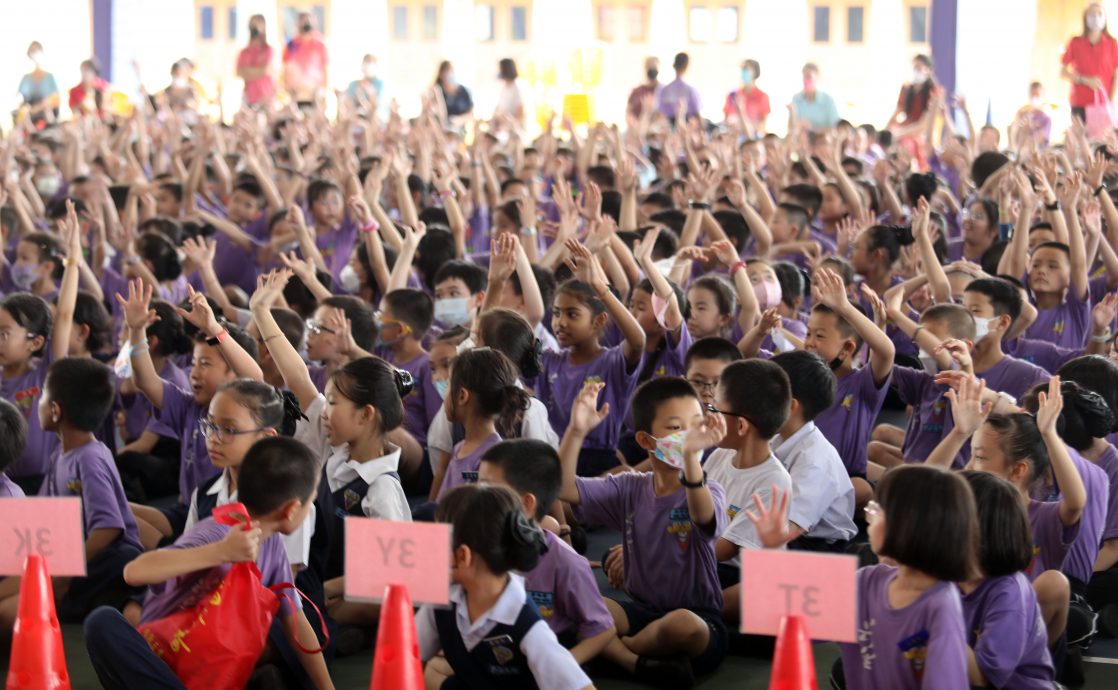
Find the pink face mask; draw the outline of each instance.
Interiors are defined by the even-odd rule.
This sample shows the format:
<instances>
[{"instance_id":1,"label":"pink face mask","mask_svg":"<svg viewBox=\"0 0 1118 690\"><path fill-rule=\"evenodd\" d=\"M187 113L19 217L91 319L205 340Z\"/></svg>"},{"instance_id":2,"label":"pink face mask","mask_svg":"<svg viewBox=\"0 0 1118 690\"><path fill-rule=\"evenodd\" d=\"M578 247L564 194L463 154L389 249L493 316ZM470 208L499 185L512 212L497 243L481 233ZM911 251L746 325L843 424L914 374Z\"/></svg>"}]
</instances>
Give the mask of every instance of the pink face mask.
<instances>
[{"instance_id":1,"label":"pink face mask","mask_svg":"<svg viewBox=\"0 0 1118 690\"><path fill-rule=\"evenodd\" d=\"M753 284L753 287L760 310L767 310L775 307L781 302L782 296L781 286L778 282L770 280L766 280Z\"/></svg>"},{"instance_id":2,"label":"pink face mask","mask_svg":"<svg viewBox=\"0 0 1118 690\"><path fill-rule=\"evenodd\" d=\"M805 91L813 91L815 87L816 82L814 77L803 77L803 87Z\"/></svg>"}]
</instances>

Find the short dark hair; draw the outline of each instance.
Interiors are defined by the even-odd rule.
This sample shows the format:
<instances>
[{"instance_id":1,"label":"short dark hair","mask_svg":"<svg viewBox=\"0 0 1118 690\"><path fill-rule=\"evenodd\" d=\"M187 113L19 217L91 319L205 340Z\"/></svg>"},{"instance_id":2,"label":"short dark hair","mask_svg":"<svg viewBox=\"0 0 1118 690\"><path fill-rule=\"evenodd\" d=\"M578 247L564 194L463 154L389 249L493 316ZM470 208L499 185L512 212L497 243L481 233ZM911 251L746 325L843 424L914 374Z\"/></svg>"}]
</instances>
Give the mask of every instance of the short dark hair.
<instances>
[{"instance_id":1,"label":"short dark hair","mask_svg":"<svg viewBox=\"0 0 1118 690\"><path fill-rule=\"evenodd\" d=\"M1053 241L1039 243L1033 250L1032 253L1033 256L1038 251L1042 249L1053 249L1058 251L1065 255L1070 261L1070 246L1064 243Z\"/></svg>"},{"instance_id":2,"label":"short dark hair","mask_svg":"<svg viewBox=\"0 0 1118 690\"><path fill-rule=\"evenodd\" d=\"M523 516L519 497L507 487L483 484L467 484L455 488L440 500L436 510L436 521L451 524L452 547L466 546L483 561L491 572L500 575L512 570L529 571L535 567L542 552L546 550L546 539L538 527Z\"/></svg>"},{"instance_id":3,"label":"short dark hair","mask_svg":"<svg viewBox=\"0 0 1118 690\"><path fill-rule=\"evenodd\" d=\"M309 207L315 203L323 196L331 191L336 191L341 195L342 191L338 184L331 180L319 178L312 181L308 184L306 193L307 203Z\"/></svg>"},{"instance_id":4,"label":"short dark hair","mask_svg":"<svg viewBox=\"0 0 1118 690\"><path fill-rule=\"evenodd\" d=\"M725 278L712 274L708 274L695 279L687 289L697 288L704 289L714 294L720 315L732 315L736 305L736 296L733 289ZM690 309L690 302L686 304Z\"/></svg>"},{"instance_id":5,"label":"short dark hair","mask_svg":"<svg viewBox=\"0 0 1118 690\"><path fill-rule=\"evenodd\" d=\"M455 278L461 279L472 295L486 290L487 284L487 274L485 270L470 261L455 259L446 262L438 270L435 276L433 287L447 280Z\"/></svg>"},{"instance_id":6,"label":"short dark hair","mask_svg":"<svg viewBox=\"0 0 1118 690\"><path fill-rule=\"evenodd\" d=\"M808 226L812 213L802 206L798 204L786 202L777 204L777 208L785 213L789 223L802 232Z\"/></svg>"},{"instance_id":7,"label":"short dark hair","mask_svg":"<svg viewBox=\"0 0 1118 690\"><path fill-rule=\"evenodd\" d=\"M85 290L79 290L76 297L72 319L74 326L87 326L90 330L85 342L86 349L91 353L99 353L112 343L112 333L113 321L111 316L101 300Z\"/></svg>"},{"instance_id":8,"label":"short dark hair","mask_svg":"<svg viewBox=\"0 0 1118 690\"><path fill-rule=\"evenodd\" d=\"M242 178L237 181L233 191L240 191L255 198L258 203L265 202L265 197L263 189L255 179L249 178Z\"/></svg>"},{"instance_id":9,"label":"short dark hair","mask_svg":"<svg viewBox=\"0 0 1118 690\"><path fill-rule=\"evenodd\" d=\"M673 69L677 70L685 70L689 64L689 55L685 52L678 52L673 59Z\"/></svg>"},{"instance_id":10,"label":"short dark hair","mask_svg":"<svg viewBox=\"0 0 1118 690\"><path fill-rule=\"evenodd\" d=\"M478 319L477 330L479 339L486 346L505 354L517 369L523 379L533 379L539 375L542 366L539 348L539 340L535 337L533 328L523 316L509 309L497 308L484 312Z\"/></svg>"},{"instance_id":11,"label":"short dark hair","mask_svg":"<svg viewBox=\"0 0 1118 690\"><path fill-rule=\"evenodd\" d=\"M554 274L551 270L533 263L531 268L537 284L544 307L545 313L550 312L557 286ZM508 281L517 295L523 296L523 290L518 272L514 272Z\"/></svg>"},{"instance_id":12,"label":"short dark hair","mask_svg":"<svg viewBox=\"0 0 1118 690\"><path fill-rule=\"evenodd\" d=\"M43 232L30 232L18 238L20 242L27 242L36 248L39 263L54 262L52 277L56 280L62 277L63 269L63 262L66 252L59 239L53 235Z\"/></svg>"},{"instance_id":13,"label":"short dark hair","mask_svg":"<svg viewBox=\"0 0 1118 690\"><path fill-rule=\"evenodd\" d=\"M518 73L517 66L514 60L509 58L504 58L499 61L499 75L501 79L514 80L518 78Z\"/></svg>"},{"instance_id":14,"label":"short dark hair","mask_svg":"<svg viewBox=\"0 0 1118 690\"><path fill-rule=\"evenodd\" d=\"M368 304L359 298L347 295L336 295L322 300L321 305L341 309L345 314L345 318L351 322L351 332L355 343L362 349L368 351L372 349L376 340L377 330L374 322L372 310Z\"/></svg>"},{"instance_id":15,"label":"short dark hair","mask_svg":"<svg viewBox=\"0 0 1118 690\"><path fill-rule=\"evenodd\" d=\"M1063 365L1056 373L1060 376L1062 381L1069 381L1077 383L1084 388L1095 392L1102 396L1111 411L1118 413L1118 365L1106 357L1098 355L1086 355L1071 360ZM1118 431L1118 419L1115 420L1115 427L1110 431Z\"/></svg>"},{"instance_id":16,"label":"short dark hair","mask_svg":"<svg viewBox=\"0 0 1118 690\"><path fill-rule=\"evenodd\" d=\"M652 429L660 404L668 400L680 398L689 398L699 401L698 397L690 383L684 378L671 376L650 379L639 386L633 395L630 407L633 420L633 431L638 432L652 433Z\"/></svg>"},{"instance_id":17,"label":"short dark hair","mask_svg":"<svg viewBox=\"0 0 1118 690\"><path fill-rule=\"evenodd\" d=\"M750 236L750 232L743 215L739 211L727 209L715 211L712 215L732 243L739 252L744 252Z\"/></svg>"},{"instance_id":18,"label":"short dark hair","mask_svg":"<svg viewBox=\"0 0 1118 690\"><path fill-rule=\"evenodd\" d=\"M975 499L966 481L954 473L931 466L915 464L902 466L887 472L877 484L875 495L885 514L885 536L877 555L891 557L902 565L910 567L943 581L960 582L973 578L977 573L977 544L978 532ZM927 525L936 525L936 530L929 530Z\"/></svg>"},{"instance_id":19,"label":"short dark hair","mask_svg":"<svg viewBox=\"0 0 1118 690\"><path fill-rule=\"evenodd\" d=\"M44 385L51 400L56 403L62 411L65 422L71 427L80 431L93 432L101 427L109 413L116 396L113 374L108 366L93 358L65 358L52 362Z\"/></svg>"},{"instance_id":20,"label":"short dark hair","mask_svg":"<svg viewBox=\"0 0 1118 690\"><path fill-rule=\"evenodd\" d=\"M795 203L808 212L810 218L814 218L818 212L822 202L822 192L818 186L800 183L787 186L781 190L781 194L785 195L795 200Z\"/></svg>"},{"instance_id":21,"label":"short dark hair","mask_svg":"<svg viewBox=\"0 0 1118 690\"><path fill-rule=\"evenodd\" d=\"M719 385L732 407L728 412L744 415L763 439L772 438L786 422L789 414L792 394L788 376L781 367L770 361L754 359L730 363L722 372Z\"/></svg>"},{"instance_id":22,"label":"short dark hair","mask_svg":"<svg viewBox=\"0 0 1118 690\"><path fill-rule=\"evenodd\" d=\"M154 233L150 232L139 235L134 241L136 252L141 258L150 262L152 266L152 272L158 281L176 280L182 273L182 264L175 247L171 240L161 233Z\"/></svg>"},{"instance_id":23,"label":"short dark hair","mask_svg":"<svg viewBox=\"0 0 1118 690\"><path fill-rule=\"evenodd\" d=\"M15 461L20 459L26 446L27 436L27 425L20 411L8 400L0 398L0 472L5 471Z\"/></svg>"},{"instance_id":24,"label":"short dark hair","mask_svg":"<svg viewBox=\"0 0 1118 690\"><path fill-rule=\"evenodd\" d=\"M964 292L973 292L987 296L993 308L994 314L998 316L1009 315L1012 323L1016 321L1020 314L1022 306L1022 302L1019 290L1008 282L999 278L979 278L967 284Z\"/></svg>"},{"instance_id":25,"label":"short dark hair","mask_svg":"<svg viewBox=\"0 0 1118 690\"><path fill-rule=\"evenodd\" d=\"M975 499L979 534L978 545L978 560L983 576L990 578L1010 575L1025 570L1033 557L1033 542L1029 519L1021 504L1020 492L1009 482L990 473L969 470L961 472L961 476L968 482Z\"/></svg>"},{"instance_id":26,"label":"short dark hair","mask_svg":"<svg viewBox=\"0 0 1118 690\"><path fill-rule=\"evenodd\" d=\"M804 297L806 293L807 279L803 270L793 263L786 261L771 262L771 266L781 287L781 300L787 307L795 307L795 299Z\"/></svg>"},{"instance_id":27,"label":"short dark hair","mask_svg":"<svg viewBox=\"0 0 1118 690\"><path fill-rule=\"evenodd\" d=\"M821 413L832 406L836 395L837 380L827 363L815 353L804 351L792 351L776 355L770 361L781 367L787 375L790 383L792 398L799 402L804 422L812 421Z\"/></svg>"},{"instance_id":28,"label":"short dark hair","mask_svg":"<svg viewBox=\"0 0 1118 690\"><path fill-rule=\"evenodd\" d=\"M409 288L401 288L387 293L384 297L384 301L392 311L394 317L409 326L416 340L422 340L429 330L434 318L434 305L430 296L425 291Z\"/></svg>"},{"instance_id":29,"label":"short dark hair","mask_svg":"<svg viewBox=\"0 0 1118 690\"><path fill-rule=\"evenodd\" d=\"M521 495L532 493L537 500L535 520L542 520L548 513L552 505L558 497L562 483L562 474L559 456L555 449L543 441L532 439L514 439L501 442L489 449L482 455L481 462L488 462L500 467L507 483Z\"/></svg>"},{"instance_id":30,"label":"short dark hair","mask_svg":"<svg viewBox=\"0 0 1118 690\"><path fill-rule=\"evenodd\" d=\"M251 516L257 518L268 515L293 499L304 503L313 499L319 472L316 457L305 444L288 437L276 436L259 440L252 445L245 456L238 474L238 500L243 503Z\"/></svg>"},{"instance_id":31,"label":"short dark hair","mask_svg":"<svg viewBox=\"0 0 1118 690\"><path fill-rule=\"evenodd\" d=\"M1008 157L1001 153L993 151L989 151L980 154L974 159L971 165L971 177L976 187L981 188L988 178L1003 166L1010 162Z\"/></svg>"},{"instance_id":32,"label":"short dark hair","mask_svg":"<svg viewBox=\"0 0 1118 690\"><path fill-rule=\"evenodd\" d=\"M742 360L743 356L735 344L724 338L718 337L705 337L694 342L685 354L683 372L687 372L695 359L717 360L730 363Z\"/></svg>"},{"instance_id":33,"label":"short dark hair","mask_svg":"<svg viewBox=\"0 0 1118 690\"><path fill-rule=\"evenodd\" d=\"M371 406L377 411L383 433L399 427L403 421L404 413L402 394L403 385L400 376L394 367L379 357L372 356L350 361L332 374L330 380L341 395L358 407Z\"/></svg>"},{"instance_id":34,"label":"short dark hair","mask_svg":"<svg viewBox=\"0 0 1118 690\"><path fill-rule=\"evenodd\" d=\"M855 343L855 352L861 348L863 341L861 337L853 326L841 315L827 306L821 303L816 303L812 309L812 313L829 314L834 316L836 327L843 339L853 339ZM865 309L860 304L851 302L851 307L866 315Z\"/></svg>"},{"instance_id":35,"label":"short dark hair","mask_svg":"<svg viewBox=\"0 0 1118 690\"><path fill-rule=\"evenodd\" d=\"M290 309L285 308L275 307L270 310L272 315L286 340L297 350L301 350L305 331L305 322L297 313Z\"/></svg>"},{"instance_id":36,"label":"short dark hair","mask_svg":"<svg viewBox=\"0 0 1118 690\"><path fill-rule=\"evenodd\" d=\"M587 170L587 178L600 186L604 192L616 188L616 174L613 168L607 165L592 165Z\"/></svg>"},{"instance_id":37,"label":"short dark hair","mask_svg":"<svg viewBox=\"0 0 1118 690\"><path fill-rule=\"evenodd\" d=\"M921 323L942 322L947 325L948 333L954 338L973 341L976 333L974 317L966 308L957 304L947 303L934 305L926 309L920 316Z\"/></svg>"},{"instance_id":38,"label":"short dark hair","mask_svg":"<svg viewBox=\"0 0 1118 690\"><path fill-rule=\"evenodd\" d=\"M426 286L433 290L437 283L438 273L441 267L455 258L455 246L453 236L449 230L438 228L428 228L427 232L419 241L415 259L413 263L417 267Z\"/></svg>"}]
</instances>

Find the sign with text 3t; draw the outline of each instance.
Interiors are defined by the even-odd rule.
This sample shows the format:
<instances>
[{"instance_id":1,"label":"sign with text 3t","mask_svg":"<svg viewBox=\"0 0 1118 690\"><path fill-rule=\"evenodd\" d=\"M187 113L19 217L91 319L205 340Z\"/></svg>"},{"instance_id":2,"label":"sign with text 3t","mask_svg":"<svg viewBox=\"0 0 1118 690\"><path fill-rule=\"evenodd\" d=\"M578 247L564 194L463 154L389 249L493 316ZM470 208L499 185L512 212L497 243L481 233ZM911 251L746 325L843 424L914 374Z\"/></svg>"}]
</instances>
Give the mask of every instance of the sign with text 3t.
<instances>
[{"instance_id":1,"label":"sign with text 3t","mask_svg":"<svg viewBox=\"0 0 1118 690\"><path fill-rule=\"evenodd\" d=\"M765 549L761 550L742 550L741 555L741 633L776 636L783 616L802 615L811 640L827 640L839 642L854 642L856 631L856 580L857 558L849 556Z\"/></svg>"},{"instance_id":2,"label":"sign with text 3t","mask_svg":"<svg viewBox=\"0 0 1118 690\"><path fill-rule=\"evenodd\" d=\"M86 576L81 498L60 498L0 498L0 575L19 575L23 573L26 556L37 553L44 558L50 576Z\"/></svg>"},{"instance_id":3,"label":"sign with text 3t","mask_svg":"<svg viewBox=\"0 0 1118 690\"><path fill-rule=\"evenodd\" d=\"M409 522L398 522L347 516L345 523L345 599L353 601L379 602L388 584L406 585L413 603L444 605L449 603L450 549L450 528L448 524Z\"/></svg>"}]
</instances>

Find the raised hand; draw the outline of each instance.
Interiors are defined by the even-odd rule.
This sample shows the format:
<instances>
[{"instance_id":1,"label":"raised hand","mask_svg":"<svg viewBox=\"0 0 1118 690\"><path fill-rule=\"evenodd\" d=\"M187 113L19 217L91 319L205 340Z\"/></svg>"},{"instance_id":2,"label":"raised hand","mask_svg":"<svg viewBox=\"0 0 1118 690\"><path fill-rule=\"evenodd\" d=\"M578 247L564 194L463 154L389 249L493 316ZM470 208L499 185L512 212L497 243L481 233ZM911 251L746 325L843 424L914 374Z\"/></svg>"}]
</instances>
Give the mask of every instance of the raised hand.
<instances>
[{"instance_id":1,"label":"raised hand","mask_svg":"<svg viewBox=\"0 0 1118 690\"><path fill-rule=\"evenodd\" d=\"M579 196L579 204L582 208L582 214L589 222L597 222L601 220L601 210L602 196L601 191L598 185L592 182L588 182L585 189Z\"/></svg>"},{"instance_id":2,"label":"raised hand","mask_svg":"<svg viewBox=\"0 0 1118 690\"><path fill-rule=\"evenodd\" d=\"M700 453L708 448L716 446L723 438L727 431L725 418L721 413L705 414L701 422L689 429L683 441L682 448L685 455Z\"/></svg>"},{"instance_id":3,"label":"raised hand","mask_svg":"<svg viewBox=\"0 0 1118 690\"><path fill-rule=\"evenodd\" d=\"M577 395L572 406L571 416L568 427L576 432L584 434L589 432L600 424L609 413L609 402L604 403L600 409L597 405L598 394L605 388L605 383L586 381Z\"/></svg>"},{"instance_id":4,"label":"raised hand","mask_svg":"<svg viewBox=\"0 0 1118 690\"><path fill-rule=\"evenodd\" d=\"M347 206L350 210L353 216L362 227L366 227L374 220L372 212L365 198L359 195L352 195L347 201Z\"/></svg>"},{"instance_id":5,"label":"raised hand","mask_svg":"<svg viewBox=\"0 0 1118 690\"><path fill-rule=\"evenodd\" d=\"M210 337L216 336L222 329L204 294L195 292L192 286L188 285L190 311L180 307L176 307L176 311L187 321L195 326L200 331Z\"/></svg>"},{"instance_id":6,"label":"raised hand","mask_svg":"<svg viewBox=\"0 0 1118 690\"><path fill-rule=\"evenodd\" d=\"M75 261L79 261L83 258L82 249L80 224L72 200L66 199L66 210L67 214L62 229L62 234L67 254L67 258Z\"/></svg>"},{"instance_id":7,"label":"raised hand","mask_svg":"<svg viewBox=\"0 0 1118 690\"><path fill-rule=\"evenodd\" d=\"M864 283L861 286L861 292L871 304L872 308L872 316L875 323L878 327L884 330L888 321L886 306L884 302L876 292L867 284Z\"/></svg>"},{"instance_id":8,"label":"raised hand","mask_svg":"<svg viewBox=\"0 0 1118 690\"><path fill-rule=\"evenodd\" d=\"M772 335L773 331L781 326L783 320L776 307L763 311L759 326L763 334Z\"/></svg>"},{"instance_id":9,"label":"raised hand","mask_svg":"<svg viewBox=\"0 0 1118 690\"><path fill-rule=\"evenodd\" d=\"M565 259L567 264L578 279L590 285L597 294L602 295L608 288L608 281L599 261L585 246L572 239L567 241L566 246L570 255Z\"/></svg>"},{"instance_id":10,"label":"raised hand","mask_svg":"<svg viewBox=\"0 0 1118 690\"><path fill-rule=\"evenodd\" d=\"M128 282L128 295L127 300L117 292L116 299L122 308L126 326L133 331L144 330L149 326L159 321L159 317L154 310L150 308L153 291L153 287L145 284L141 280L137 279Z\"/></svg>"},{"instance_id":11,"label":"raised hand","mask_svg":"<svg viewBox=\"0 0 1118 690\"><path fill-rule=\"evenodd\" d=\"M740 257L736 248L732 242L728 240L718 240L711 244L710 251L719 262L730 269L740 261Z\"/></svg>"},{"instance_id":12,"label":"raised hand","mask_svg":"<svg viewBox=\"0 0 1118 690\"><path fill-rule=\"evenodd\" d=\"M1106 331L1118 316L1118 293L1109 293L1092 308L1092 325L1096 331Z\"/></svg>"},{"instance_id":13,"label":"raised hand","mask_svg":"<svg viewBox=\"0 0 1118 690\"><path fill-rule=\"evenodd\" d=\"M216 242L199 237L187 238L183 241L182 249L185 256L196 268L201 269L207 266L212 266L216 253Z\"/></svg>"},{"instance_id":14,"label":"raised hand","mask_svg":"<svg viewBox=\"0 0 1118 690\"><path fill-rule=\"evenodd\" d=\"M826 306L839 314L849 306L849 299L842 278L835 272L825 267L820 269L816 272L813 290L817 302Z\"/></svg>"},{"instance_id":15,"label":"raised hand","mask_svg":"<svg viewBox=\"0 0 1118 690\"><path fill-rule=\"evenodd\" d=\"M1042 435L1050 437L1056 435L1056 425L1063 408L1063 401L1059 376L1054 376L1050 379L1047 393L1041 391L1038 396L1039 407L1036 413L1036 420L1037 426Z\"/></svg>"},{"instance_id":16,"label":"raised hand","mask_svg":"<svg viewBox=\"0 0 1118 690\"><path fill-rule=\"evenodd\" d=\"M747 203L747 196L745 187L742 181L735 179L729 181L726 194L733 206L738 209L744 208Z\"/></svg>"},{"instance_id":17,"label":"raised hand","mask_svg":"<svg viewBox=\"0 0 1118 690\"><path fill-rule=\"evenodd\" d=\"M316 280L316 274L315 267L312 261L299 257L295 252L279 253L279 257L284 266L289 270L305 284L309 284Z\"/></svg>"},{"instance_id":18,"label":"raised hand","mask_svg":"<svg viewBox=\"0 0 1118 690\"><path fill-rule=\"evenodd\" d=\"M517 236L510 233L505 233L497 237L489 267L489 284L495 285L506 282L516 270L519 248L519 240Z\"/></svg>"},{"instance_id":19,"label":"raised hand","mask_svg":"<svg viewBox=\"0 0 1118 690\"><path fill-rule=\"evenodd\" d=\"M752 495L755 511L746 508L746 514L755 527L761 544L766 548L779 548L792 539L792 534L789 530L787 516L790 495L792 491L782 491L774 484L771 489L770 504L767 508L758 492Z\"/></svg>"},{"instance_id":20,"label":"raised hand","mask_svg":"<svg viewBox=\"0 0 1118 690\"><path fill-rule=\"evenodd\" d=\"M950 355L955 362L959 364L960 368L966 372L973 372L973 364L970 349L965 341L953 338L949 338L936 347L933 354L944 352Z\"/></svg>"},{"instance_id":21,"label":"raised hand","mask_svg":"<svg viewBox=\"0 0 1118 690\"><path fill-rule=\"evenodd\" d=\"M334 331L336 352L343 357L351 357L358 349L352 335L352 322L347 318L343 309L337 308L330 308L325 316L325 325Z\"/></svg>"},{"instance_id":22,"label":"raised hand","mask_svg":"<svg viewBox=\"0 0 1118 690\"><path fill-rule=\"evenodd\" d=\"M985 391L985 381L978 379L972 375L964 375L958 381L958 390L950 389L945 393L951 404L954 423L954 431L968 438L972 436L991 413L993 406L988 401L984 402L982 398Z\"/></svg>"},{"instance_id":23,"label":"raised hand","mask_svg":"<svg viewBox=\"0 0 1118 690\"><path fill-rule=\"evenodd\" d=\"M637 240L634 246L634 253L643 268L653 263L653 259L652 255L656 241L660 233L660 227L655 227L645 233L642 239Z\"/></svg>"}]
</instances>

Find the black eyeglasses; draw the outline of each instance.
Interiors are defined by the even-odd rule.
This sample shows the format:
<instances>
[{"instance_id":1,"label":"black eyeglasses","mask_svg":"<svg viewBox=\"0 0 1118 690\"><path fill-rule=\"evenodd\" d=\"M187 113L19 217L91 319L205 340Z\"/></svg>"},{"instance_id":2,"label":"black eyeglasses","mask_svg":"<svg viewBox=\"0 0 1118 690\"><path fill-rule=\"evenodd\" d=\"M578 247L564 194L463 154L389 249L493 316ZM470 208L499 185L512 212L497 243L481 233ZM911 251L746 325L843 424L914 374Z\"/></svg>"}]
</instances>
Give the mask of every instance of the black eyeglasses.
<instances>
[{"instance_id":1,"label":"black eyeglasses","mask_svg":"<svg viewBox=\"0 0 1118 690\"><path fill-rule=\"evenodd\" d=\"M705 393L713 394L718 385L718 381L711 382L695 379L687 379L690 384L695 388Z\"/></svg>"},{"instance_id":2,"label":"black eyeglasses","mask_svg":"<svg viewBox=\"0 0 1118 690\"><path fill-rule=\"evenodd\" d=\"M737 417L752 422L752 420L747 415L718 409L715 405L708 403L703 406L707 412Z\"/></svg>"}]
</instances>

